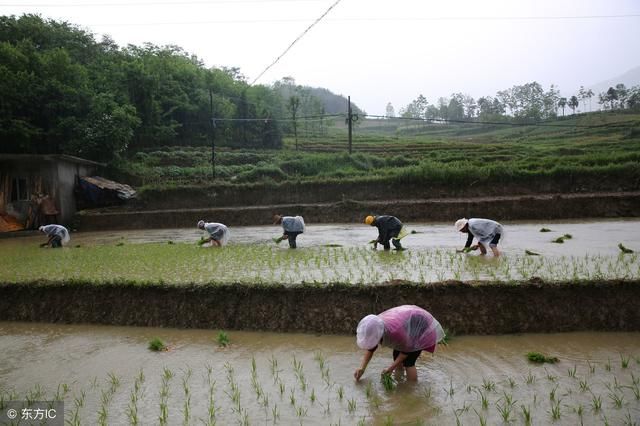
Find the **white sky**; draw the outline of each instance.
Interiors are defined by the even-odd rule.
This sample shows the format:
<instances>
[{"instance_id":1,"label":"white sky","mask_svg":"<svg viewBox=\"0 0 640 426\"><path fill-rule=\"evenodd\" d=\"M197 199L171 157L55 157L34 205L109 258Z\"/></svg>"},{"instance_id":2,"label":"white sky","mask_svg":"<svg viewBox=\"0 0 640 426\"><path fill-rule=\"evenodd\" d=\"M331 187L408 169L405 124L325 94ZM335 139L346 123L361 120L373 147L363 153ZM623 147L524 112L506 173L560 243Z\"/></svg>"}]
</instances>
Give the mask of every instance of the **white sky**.
<instances>
[{"instance_id":1,"label":"white sky","mask_svg":"<svg viewBox=\"0 0 640 426\"><path fill-rule=\"evenodd\" d=\"M431 103L454 92L468 93L476 98L519 84L536 80L546 88L555 83L564 95L571 96L580 85L588 86L617 76L640 64L640 0L386 0L343 0L257 82L269 84L285 76L292 76L300 84L327 88L336 93L351 96L352 101L371 114L384 114L386 103L391 101L397 111L422 93ZM159 45L174 44L199 57L209 66L238 66L251 83L309 25L336 0L0 0L0 15L32 13L76 24L94 33L98 40L107 33L121 46L149 42ZM632 15L636 16L597 18L603 16Z\"/></svg>"}]
</instances>

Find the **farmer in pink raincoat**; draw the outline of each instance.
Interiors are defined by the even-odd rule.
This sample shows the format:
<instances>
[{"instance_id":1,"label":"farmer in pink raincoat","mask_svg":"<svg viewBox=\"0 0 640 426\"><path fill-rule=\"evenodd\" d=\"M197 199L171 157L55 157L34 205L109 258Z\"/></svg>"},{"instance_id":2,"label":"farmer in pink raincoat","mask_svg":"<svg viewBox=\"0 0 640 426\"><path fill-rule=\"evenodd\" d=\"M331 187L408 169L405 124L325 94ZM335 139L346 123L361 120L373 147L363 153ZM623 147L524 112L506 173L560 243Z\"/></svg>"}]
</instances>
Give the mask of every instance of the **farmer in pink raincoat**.
<instances>
[{"instance_id":1,"label":"farmer in pink raincoat","mask_svg":"<svg viewBox=\"0 0 640 426\"><path fill-rule=\"evenodd\" d=\"M366 351L363 357L360 367L355 371L354 376L357 381L361 378L374 353L380 344L393 348L393 363L381 372L382 374L389 373L395 370L400 373L406 369L407 381L417 381L417 373L415 362L423 350L434 353L437 343L444 338L445 334L440 324L429 312L415 305L402 305L385 311L377 315L368 315L361 320L357 328L357 346Z\"/></svg>"}]
</instances>

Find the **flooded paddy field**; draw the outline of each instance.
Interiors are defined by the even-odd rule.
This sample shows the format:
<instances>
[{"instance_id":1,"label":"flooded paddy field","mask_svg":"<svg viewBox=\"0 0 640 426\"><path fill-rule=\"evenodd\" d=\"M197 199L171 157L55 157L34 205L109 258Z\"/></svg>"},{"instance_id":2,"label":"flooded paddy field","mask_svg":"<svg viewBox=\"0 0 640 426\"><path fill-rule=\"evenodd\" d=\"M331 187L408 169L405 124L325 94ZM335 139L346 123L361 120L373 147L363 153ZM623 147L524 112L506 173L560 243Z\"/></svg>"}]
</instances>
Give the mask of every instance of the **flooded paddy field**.
<instances>
[{"instance_id":1,"label":"flooded paddy field","mask_svg":"<svg viewBox=\"0 0 640 426\"><path fill-rule=\"evenodd\" d=\"M604 425L637 424L640 419L640 333L577 333L455 337L433 354L423 354L418 360L419 383L413 384L398 380L393 390L386 390L380 380L380 371L391 363L391 349L379 348L360 382L355 382L352 376L361 359L354 336L228 332L229 344L225 347L218 346L218 331L21 323L0 323L0 404L11 399L64 399L66 424L307 424L311 425L472 424L513 424ZM559 358L559 363L539 365L527 360L526 353L536 351ZM146 347L154 336L163 339L171 348L165 352L152 352Z\"/></svg>"},{"instance_id":2,"label":"flooded paddy field","mask_svg":"<svg viewBox=\"0 0 640 426\"><path fill-rule=\"evenodd\" d=\"M307 232L299 237L299 250L288 250L286 241L277 246L270 238L280 234L279 227L231 227L231 244L223 249L206 249L195 244L203 233L196 229L171 229L137 231L73 233L71 243L62 250L39 249L38 244L44 237L15 238L0 240L0 281L11 283L45 279L56 281L75 280L101 281L130 280L139 282L186 283L248 283L269 284L332 283L336 282L363 285L393 281L434 282L449 280L469 281L484 280L512 282L539 278L545 281L569 281L619 279L627 280L640 278L639 244L640 238L640 220L614 220L572 223L558 222L535 224L523 223L505 224L505 239L499 244L504 256L498 258L456 253L455 249L464 247L465 238L448 224L407 224L409 229L416 232L402 240L408 251L400 252L373 251L367 242L377 236L375 228L359 225L308 225ZM618 244L633 249L635 253L623 254ZM562 236L571 236L560 243L552 242ZM539 232L545 227L551 232Z\"/></svg>"}]
</instances>

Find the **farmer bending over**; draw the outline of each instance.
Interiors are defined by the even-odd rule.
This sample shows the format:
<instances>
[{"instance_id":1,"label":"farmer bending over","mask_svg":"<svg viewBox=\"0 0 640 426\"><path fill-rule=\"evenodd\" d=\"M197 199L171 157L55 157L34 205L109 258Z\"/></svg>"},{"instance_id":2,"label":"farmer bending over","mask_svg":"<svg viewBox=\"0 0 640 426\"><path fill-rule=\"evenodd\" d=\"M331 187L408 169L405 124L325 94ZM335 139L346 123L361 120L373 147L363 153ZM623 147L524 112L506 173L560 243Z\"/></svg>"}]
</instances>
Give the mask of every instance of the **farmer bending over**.
<instances>
[{"instance_id":1,"label":"farmer bending over","mask_svg":"<svg viewBox=\"0 0 640 426\"><path fill-rule=\"evenodd\" d=\"M365 224L377 227L379 236L376 240L372 240L374 250L377 249L377 243L382 244L385 250L389 250L390 246L389 241L391 240L396 250L405 250L401 245L400 239L404 236L404 231L402 222L397 217L386 215L379 216L367 216L365 219Z\"/></svg>"},{"instance_id":2,"label":"farmer bending over","mask_svg":"<svg viewBox=\"0 0 640 426\"><path fill-rule=\"evenodd\" d=\"M202 220L200 220L197 225L198 229L205 230L209 235L209 239L204 243L209 242L211 247L220 247L224 245L228 242L229 236L229 232L228 228L224 224L218 223L208 223Z\"/></svg>"},{"instance_id":3,"label":"farmer bending over","mask_svg":"<svg viewBox=\"0 0 640 426\"><path fill-rule=\"evenodd\" d=\"M273 225L282 225L283 230L283 234L281 237L273 239L276 243L280 243L283 239L288 239L289 245L291 249L295 249L297 247L296 240L297 236L305 232L305 223L302 216L294 216L296 217L289 216L273 215Z\"/></svg>"},{"instance_id":4,"label":"farmer bending over","mask_svg":"<svg viewBox=\"0 0 640 426\"><path fill-rule=\"evenodd\" d=\"M49 237L47 242L40 244L40 247L45 247L49 246L53 248L58 248L70 241L69 231L64 226L55 224L49 224L51 225L41 226L38 229Z\"/></svg>"},{"instance_id":5,"label":"farmer bending over","mask_svg":"<svg viewBox=\"0 0 640 426\"><path fill-rule=\"evenodd\" d=\"M377 315L368 315L361 320L357 327L357 346L365 351L360 367L355 370L354 376L356 380L360 379L379 344L389 347L393 349L393 363L382 371L382 375L395 371L401 374L405 369L407 381L417 381L417 373L415 362L423 350L433 353L438 342L444 338L445 334L440 324L429 312L415 305L402 305L385 311Z\"/></svg>"},{"instance_id":6,"label":"farmer bending over","mask_svg":"<svg viewBox=\"0 0 640 426\"><path fill-rule=\"evenodd\" d=\"M461 252L469 250L474 250L480 249L482 255L486 255L487 251L486 246L489 246L496 257L500 255L497 245L503 233L503 228L501 224L493 220L476 218L468 219L464 218L456 221L455 226L456 230L463 233L467 233L468 237L465 245L465 249L457 251ZM477 245L471 245L474 237L479 241Z\"/></svg>"}]
</instances>

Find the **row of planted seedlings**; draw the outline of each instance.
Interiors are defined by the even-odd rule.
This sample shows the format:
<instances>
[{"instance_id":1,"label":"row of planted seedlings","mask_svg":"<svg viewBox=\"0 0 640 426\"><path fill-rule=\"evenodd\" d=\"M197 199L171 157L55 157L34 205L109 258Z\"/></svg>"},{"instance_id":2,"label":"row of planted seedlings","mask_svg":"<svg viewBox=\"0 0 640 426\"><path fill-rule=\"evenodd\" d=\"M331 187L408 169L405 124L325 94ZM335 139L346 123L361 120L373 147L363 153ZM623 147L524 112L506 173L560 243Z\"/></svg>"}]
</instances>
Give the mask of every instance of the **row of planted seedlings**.
<instances>
[{"instance_id":1,"label":"row of planted seedlings","mask_svg":"<svg viewBox=\"0 0 640 426\"><path fill-rule=\"evenodd\" d=\"M135 377L119 377L115 371L84 384L60 384L52 391L38 383L24 393L4 389L0 390L0 410L8 401L23 399L29 404L41 400L65 401L65 423L69 425L94 424L156 424L165 425L184 424L331 424L433 424L508 424L514 422L525 425L562 423L581 424L588 420L593 424L612 425L634 425L640 413L640 358L622 354L618 358L597 362L571 362L529 353L530 369L521 376L502 376L482 377L469 383L468 377L424 375L419 386L399 385L392 376L363 381L357 386L350 377L334 377L330 363L322 352L316 351L308 366L295 353L287 357L277 353L261 359L227 361L195 370L188 366L175 370L165 367L160 371L139 370ZM429 369L447 371L445 359L437 359ZM555 365L537 366L533 362L555 362Z\"/></svg>"},{"instance_id":2,"label":"row of planted seedlings","mask_svg":"<svg viewBox=\"0 0 640 426\"><path fill-rule=\"evenodd\" d=\"M529 355L529 360L540 363L546 362L557 363L554 367L532 367L523 376L504 376L482 377L481 382L465 383L463 379L457 383L452 379L439 393L441 403L436 409L435 416L457 425L466 424L488 425L493 424L566 424L636 425L640 414L640 358L621 354L617 360L608 359L603 362L593 362L588 360L581 362L559 361L552 357L541 360ZM432 387L424 390L427 399L435 397ZM448 400L449 409L441 409Z\"/></svg>"},{"instance_id":3,"label":"row of planted seedlings","mask_svg":"<svg viewBox=\"0 0 640 426\"><path fill-rule=\"evenodd\" d=\"M538 277L550 281L617 279L636 279L640 277L640 260L638 254L566 256L539 256L507 253L499 258L463 254L444 249L412 250L401 252L374 251L365 247L313 247L296 250L283 250L263 245L231 245L222 249L200 249L190 244L143 244L118 247L94 246L85 250L51 251L34 249L30 252L1 251L3 267L0 276L5 282L20 282L40 279L45 276L53 280L90 280L98 282L124 280L181 284L185 282L204 283L282 283L289 284L310 283L347 283L362 285L397 280L429 283L453 279L463 281L471 280L516 281ZM28 266L23 261L25 255L30 257Z\"/></svg>"}]
</instances>

